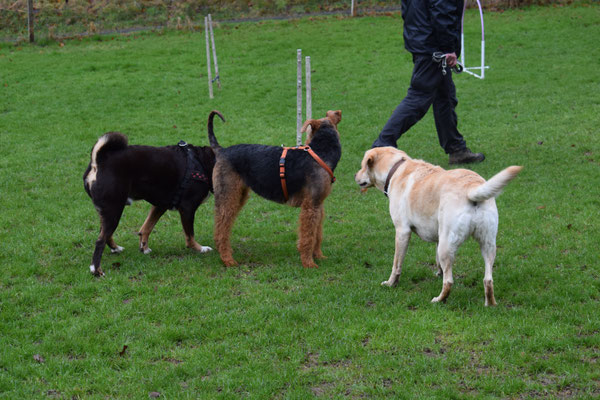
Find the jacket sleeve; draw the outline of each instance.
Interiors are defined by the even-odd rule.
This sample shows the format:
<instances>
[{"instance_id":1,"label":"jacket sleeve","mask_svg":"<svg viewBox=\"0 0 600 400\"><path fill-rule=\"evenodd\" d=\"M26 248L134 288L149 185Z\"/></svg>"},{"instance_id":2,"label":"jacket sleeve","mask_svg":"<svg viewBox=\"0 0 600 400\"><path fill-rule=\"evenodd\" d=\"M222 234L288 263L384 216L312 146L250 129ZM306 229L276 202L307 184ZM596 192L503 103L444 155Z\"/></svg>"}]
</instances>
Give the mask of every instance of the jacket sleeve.
<instances>
[{"instance_id":1,"label":"jacket sleeve","mask_svg":"<svg viewBox=\"0 0 600 400\"><path fill-rule=\"evenodd\" d=\"M454 52L460 54L460 37L462 13L462 1L452 0L429 0L429 4L432 26L439 49L445 53L449 53Z\"/></svg>"}]
</instances>

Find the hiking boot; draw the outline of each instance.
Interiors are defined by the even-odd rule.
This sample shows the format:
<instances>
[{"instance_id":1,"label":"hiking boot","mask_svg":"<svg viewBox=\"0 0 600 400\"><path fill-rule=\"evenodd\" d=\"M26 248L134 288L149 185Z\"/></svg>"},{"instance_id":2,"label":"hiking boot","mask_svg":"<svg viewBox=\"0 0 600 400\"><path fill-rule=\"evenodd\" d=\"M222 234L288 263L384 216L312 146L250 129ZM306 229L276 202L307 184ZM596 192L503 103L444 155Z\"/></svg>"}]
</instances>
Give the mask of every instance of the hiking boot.
<instances>
[{"instance_id":1,"label":"hiking boot","mask_svg":"<svg viewBox=\"0 0 600 400\"><path fill-rule=\"evenodd\" d=\"M449 164L462 164L477 163L482 162L485 158L484 154L480 153L475 153L471 152L469 148L465 148L465 149L449 154Z\"/></svg>"}]
</instances>

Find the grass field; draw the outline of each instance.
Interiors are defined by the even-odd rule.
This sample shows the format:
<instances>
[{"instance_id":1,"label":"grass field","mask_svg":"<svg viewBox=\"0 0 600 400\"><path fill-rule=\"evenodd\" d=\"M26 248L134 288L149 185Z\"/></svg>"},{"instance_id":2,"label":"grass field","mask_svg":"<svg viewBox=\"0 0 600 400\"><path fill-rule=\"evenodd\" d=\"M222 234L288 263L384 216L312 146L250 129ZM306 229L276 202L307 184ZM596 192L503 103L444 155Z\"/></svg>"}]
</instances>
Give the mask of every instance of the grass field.
<instances>
[{"instance_id":1,"label":"grass field","mask_svg":"<svg viewBox=\"0 0 600 400\"><path fill-rule=\"evenodd\" d=\"M353 180L362 156L406 91L412 64L402 45L400 14L350 19L334 17L258 23L222 24L215 31L223 87L212 101L208 98L203 34L175 32L104 37L36 46L0 46L0 398L120 399L157 397L171 399L198 398L592 398L600 396L600 267L598 260L600 193L600 144L598 132L600 105L597 40L600 35L600 5L587 7L537 8L486 14L486 54L490 67L483 82L467 75L457 76L459 126L472 150L485 152L488 160L471 168L487 178L509 165L524 165L524 170L497 200L500 221L494 277L498 307L484 308L483 262L474 241L464 243L455 262L455 289L445 304L430 304L441 288L441 280L434 276L435 245L413 237L398 286L391 290L378 284L389 276L393 254L393 229L384 195L373 189L362 196ZM210 109L221 109L228 123L216 122L217 137L223 145L250 142L293 145L295 140L295 57L297 47L312 58L313 114L321 116L329 109L342 109L341 135L343 153L332 195L327 199L323 249L327 256L315 271L302 268L295 246L298 211L252 196L234 227L232 242L240 267L225 269L216 253L196 254L186 248L177 213L167 213L150 238L151 255L138 253L137 232L150 206L142 201L127 208L114 238L126 251L103 257L104 279L92 278L88 268L99 226L98 216L83 189L82 178L92 145L105 130L124 131L132 144L169 145L182 139L198 145L207 144L205 124ZM430 114L398 142L410 155L448 168L448 160L438 144ZM213 198L197 210L196 236L200 244L213 246ZM469 11L466 21L468 59L478 59L478 15Z\"/></svg>"}]
</instances>

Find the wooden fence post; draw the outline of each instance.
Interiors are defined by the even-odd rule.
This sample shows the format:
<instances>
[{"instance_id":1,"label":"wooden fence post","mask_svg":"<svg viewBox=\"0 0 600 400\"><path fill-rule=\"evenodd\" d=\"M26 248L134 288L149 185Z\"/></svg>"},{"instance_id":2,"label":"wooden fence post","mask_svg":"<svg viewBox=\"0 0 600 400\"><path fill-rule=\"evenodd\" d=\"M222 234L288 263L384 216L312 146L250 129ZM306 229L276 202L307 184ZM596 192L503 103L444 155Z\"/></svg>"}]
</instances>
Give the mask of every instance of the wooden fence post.
<instances>
[{"instance_id":1,"label":"wooden fence post","mask_svg":"<svg viewBox=\"0 0 600 400\"><path fill-rule=\"evenodd\" d=\"M29 42L32 43L34 42L34 17L33 0L29 0L27 1L28 9L28 26Z\"/></svg>"}]
</instances>

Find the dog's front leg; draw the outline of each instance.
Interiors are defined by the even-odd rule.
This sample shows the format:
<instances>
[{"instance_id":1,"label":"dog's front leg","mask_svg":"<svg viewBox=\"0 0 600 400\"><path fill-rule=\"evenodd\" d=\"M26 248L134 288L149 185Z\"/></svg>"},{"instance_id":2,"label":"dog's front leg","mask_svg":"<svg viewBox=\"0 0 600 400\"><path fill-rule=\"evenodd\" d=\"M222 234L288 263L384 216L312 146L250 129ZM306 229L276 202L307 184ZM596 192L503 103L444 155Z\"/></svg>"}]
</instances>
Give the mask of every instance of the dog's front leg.
<instances>
[{"instance_id":1,"label":"dog's front leg","mask_svg":"<svg viewBox=\"0 0 600 400\"><path fill-rule=\"evenodd\" d=\"M395 286L401 274L402 266L407 250L411 235L411 231L400 228L396 228L395 245L395 252L392 270L390 276L388 280L381 283L381 285L391 287Z\"/></svg>"},{"instance_id":2,"label":"dog's front leg","mask_svg":"<svg viewBox=\"0 0 600 400\"><path fill-rule=\"evenodd\" d=\"M318 223L319 223L321 213L318 207L314 207L311 200L307 200L302 203L299 221L299 238L297 247L299 251L303 267L308 268L318 268L318 265L314 261L313 254L317 240Z\"/></svg>"},{"instance_id":3,"label":"dog's front leg","mask_svg":"<svg viewBox=\"0 0 600 400\"><path fill-rule=\"evenodd\" d=\"M160 208L153 205L145 221L137 234L140 236L140 242L139 247L140 251L147 255L152 250L148 247L148 243L149 237L156 224L161 217L166 211L166 208Z\"/></svg>"}]
</instances>

